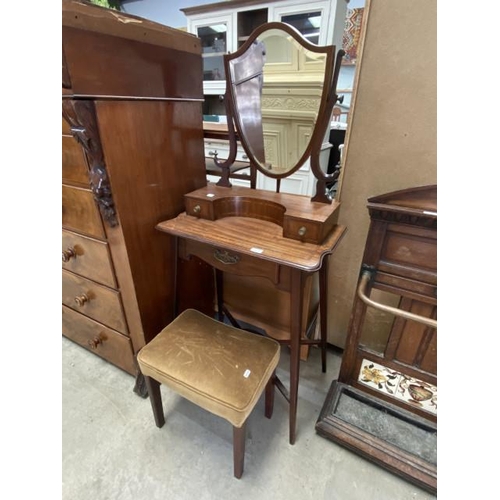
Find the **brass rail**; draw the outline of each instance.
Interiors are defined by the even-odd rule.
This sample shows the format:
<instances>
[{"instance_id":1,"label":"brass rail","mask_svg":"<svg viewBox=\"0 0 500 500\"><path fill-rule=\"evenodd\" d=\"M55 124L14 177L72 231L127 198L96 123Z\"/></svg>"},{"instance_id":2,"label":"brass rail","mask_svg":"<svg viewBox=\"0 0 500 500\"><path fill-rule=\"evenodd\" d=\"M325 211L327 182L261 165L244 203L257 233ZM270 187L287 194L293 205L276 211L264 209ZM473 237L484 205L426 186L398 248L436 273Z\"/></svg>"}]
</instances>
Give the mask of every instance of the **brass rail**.
<instances>
[{"instance_id":1,"label":"brass rail","mask_svg":"<svg viewBox=\"0 0 500 500\"><path fill-rule=\"evenodd\" d=\"M403 310L379 303L369 298L366 294L366 288L370 280L372 275L370 271L363 271L359 284L357 292L360 299L367 305L382 311L387 312L400 317L422 323L433 328L437 328L437 321L433 319L422 316Z\"/></svg>"}]
</instances>

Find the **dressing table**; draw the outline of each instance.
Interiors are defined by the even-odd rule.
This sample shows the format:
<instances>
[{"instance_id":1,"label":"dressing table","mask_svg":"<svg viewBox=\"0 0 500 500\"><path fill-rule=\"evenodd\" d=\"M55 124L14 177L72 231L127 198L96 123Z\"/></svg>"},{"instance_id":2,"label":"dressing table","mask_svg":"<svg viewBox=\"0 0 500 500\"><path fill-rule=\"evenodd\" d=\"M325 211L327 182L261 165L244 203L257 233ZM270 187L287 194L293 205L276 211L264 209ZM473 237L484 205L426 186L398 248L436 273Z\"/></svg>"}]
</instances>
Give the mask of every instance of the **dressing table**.
<instances>
[{"instance_id":1,"label":"dressing table","mask_svg":"<svg viewBox=\"0 0 500 500\"><path fill-rule=\"evenodd\" d=\"M224 56L227 83L225 96L230 146L229 157L224 161L214 158L222 173L219 182L209 184L185 195L185 212L156 226L158 230L176 237L178 256L182 260L195 256L213 267L216 275L218 316L222 321L224 314L233 322L231 314L224 305L223 274L264 278L289 299L289 331L287 337L276 339L290 348L290 381L288 390L278 379L275 383L289 402L289 442L294 445L296 437L296 422L301 346L320 345L322 352L322 371L326 372L328 261L347 229L337 223L340 204L329 196L326 185L334 180L321 161L321 146L328 129L333 106L337 100L336 87L342 51L335 56L335 46L320 47L309 43L291 26L281 23L268 23L257 28L238 51ZM292 119L279 135L269 128L261 111L261 99L266 90L269 75L278 70L280 53L290 62L298 58L322 71L323 77L315 107L304 111L302 120ZM250 164L264 175L276 179L277 192L231 185L229 175L236 156L236 134L248 156ZM318 182L314 197L279 192L280 181L298 170L308 160ZM306 282L317 273L318 280L320 339L306 337L308 304L304 302ZM290 80L301 78L285 64ZM284 155L272 155L276 151L285 151ZM278 312L270 310L270 315Z\"/></svg>"}]
</instances>

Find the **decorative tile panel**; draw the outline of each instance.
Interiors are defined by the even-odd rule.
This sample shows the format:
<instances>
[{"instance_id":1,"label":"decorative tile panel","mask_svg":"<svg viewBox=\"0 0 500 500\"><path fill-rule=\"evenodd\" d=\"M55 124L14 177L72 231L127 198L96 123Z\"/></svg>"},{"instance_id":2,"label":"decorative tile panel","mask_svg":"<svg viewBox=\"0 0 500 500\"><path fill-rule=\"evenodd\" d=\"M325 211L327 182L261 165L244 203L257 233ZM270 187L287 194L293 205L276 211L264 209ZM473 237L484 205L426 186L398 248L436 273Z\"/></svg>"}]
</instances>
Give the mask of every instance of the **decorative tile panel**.
<instances>
[{"instance_id":1,"label":"decorative tile panel","mask_svg":"<svg viewBox=\"0 0 500 500\"><path fill-rule=\"evenodd\" d=\"M425 382L405 374L401 372L395 371L366 359L363 359L358 377L358 382L414 407L416 407L433 414L437 415L437 387Z\"/></svg>"}]
</instances>

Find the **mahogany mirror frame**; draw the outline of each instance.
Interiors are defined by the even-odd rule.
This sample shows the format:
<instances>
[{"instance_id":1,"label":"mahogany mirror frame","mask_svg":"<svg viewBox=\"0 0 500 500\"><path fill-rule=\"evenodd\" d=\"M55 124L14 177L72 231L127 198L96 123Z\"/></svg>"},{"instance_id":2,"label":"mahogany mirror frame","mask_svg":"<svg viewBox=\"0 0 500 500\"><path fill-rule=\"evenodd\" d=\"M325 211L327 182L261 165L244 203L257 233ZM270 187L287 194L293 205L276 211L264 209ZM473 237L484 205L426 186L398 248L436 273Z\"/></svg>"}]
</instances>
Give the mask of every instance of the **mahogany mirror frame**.
<instances>
[{"instance_id":1,"label":"mahogany mirror frame","mask_svg":"<svg viewBox=\"0 0 500 500\"><path fill-rule=\"evenodd\" d=\"M304 38L298 30L290 25L280 22L269 22L261 25L253 31L249 37L239 49L233 53L224 55L224 62L226 78L226 86L225 101L228 125L230 148L229 157L225 162L215 161L224 170L219 185L231 186L228 179L229 167L234 161L236 154L236 133L250 161L251 168L255 168L267 177L276 178L279 186L279 181L295 172L304 164L307 159L311 157L311 169L317 180L316 187L316 195L310 200L326 203L332 203L332 198L328 195L326 186L328 182L334 182L339 173L333 174L326 173L321 169L319 157L323 140L330 124L333 108L338 99L336 90L341 61L345 51L339 50L335 59L335 46L331 45L323 46L314 45ZM306 50L326 56L323 86L317 117L310 139L302 155L295 165L287 171L277 174L265 169L255 156L252 148L244 132L233 88L232 73L230 65L231 61L243 55L248 50L261 34L269 30L280 30L291 36L296 42ZM260 119L262 123L262 115Z\"/></svg>"}]
</instances>

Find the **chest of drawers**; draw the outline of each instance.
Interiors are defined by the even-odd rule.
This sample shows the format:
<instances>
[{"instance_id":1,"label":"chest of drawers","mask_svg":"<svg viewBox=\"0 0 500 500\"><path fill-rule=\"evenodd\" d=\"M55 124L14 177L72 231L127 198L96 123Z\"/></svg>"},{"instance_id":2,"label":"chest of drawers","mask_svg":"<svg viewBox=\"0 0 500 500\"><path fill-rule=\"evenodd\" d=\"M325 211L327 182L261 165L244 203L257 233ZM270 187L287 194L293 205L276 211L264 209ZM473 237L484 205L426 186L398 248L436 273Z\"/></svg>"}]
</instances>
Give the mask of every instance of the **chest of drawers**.
<instances>
[{"instance_id":1,"label":"chest of drawers","mask_svg":"<svg viewBox=\"0 0 500 500\"><path fill-rule=\"evenodd\" d=\"M62 154L62 327L63 335L131 374L137 374L135 354L173 319L175 291L175 249L173 240L154 229L158 222L175 216L184 210L183 194L206 185L202 122L202 72L201 49L197 39L192 35L141 19L73 1L63 1Z\"/></svg>"}]
</instances>

